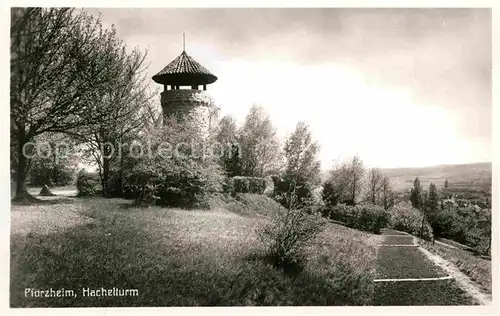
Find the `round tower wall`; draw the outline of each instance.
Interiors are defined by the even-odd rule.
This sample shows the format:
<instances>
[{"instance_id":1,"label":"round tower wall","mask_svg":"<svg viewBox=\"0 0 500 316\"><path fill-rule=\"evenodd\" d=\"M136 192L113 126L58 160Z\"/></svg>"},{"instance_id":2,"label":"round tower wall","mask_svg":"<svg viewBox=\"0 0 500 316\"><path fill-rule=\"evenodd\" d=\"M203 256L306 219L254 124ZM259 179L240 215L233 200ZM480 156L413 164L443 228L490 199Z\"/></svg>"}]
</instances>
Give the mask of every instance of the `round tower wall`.
<instances>
[{"instance_id":1,"label":"round tower wall","mask_svg":"<svg viewBox=\"0 0 500 316\"><path fill-rule=\"evenodd\" d=\"M163 115L166 116L175 115L179 117L192 122L199 126L200 130L204 132L208 132L210 127L210 110L213 105L213 100L209 94L202 90L186 90L180 89L178 90L166 90L161 93L161 103L163 111Z\"/></svg>"}]
</instances>

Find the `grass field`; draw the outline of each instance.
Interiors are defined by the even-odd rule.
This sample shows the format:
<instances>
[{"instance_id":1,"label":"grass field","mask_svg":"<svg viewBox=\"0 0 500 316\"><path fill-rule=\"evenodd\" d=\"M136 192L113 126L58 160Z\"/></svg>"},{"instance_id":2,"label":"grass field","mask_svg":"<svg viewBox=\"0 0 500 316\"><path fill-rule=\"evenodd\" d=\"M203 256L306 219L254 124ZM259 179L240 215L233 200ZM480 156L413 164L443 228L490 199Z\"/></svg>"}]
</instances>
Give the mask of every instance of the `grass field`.
<instances>
[{"instance_id":1,"label":"grass field","mask_svg":"<svg viewBox=\"0 0 500 316\"><path fill-rule=\"evenodd\" d=\"M395 244L405 244L412 245L413 243L413 236L409 235L402 235L398 236L387 236L385 240L384 240L382 244L388 245Z\"/></svg>"},{"instance_id":2,"label":"grass field","mask_svg":"<svg viewBox=\"0 0 500 316\"><path fill-rule=\"evenodd\" d=\"M431 262L425 259L416 247L380 247L378 254L378 258L379 266L377 272L377 278L429 278L446 276L444 275L446 274Z\"/></svg>"},{"instance_id":3,"label":"grass field","mask_svg":"<svg viewBox=\"0 0 500 316\"><path fill-rule=\"evenodd\" d=\"M469 277L473 281L486 293L491 294L492 292L492 274L491 270L492 268L491 261L476 256L472 253L463 249L447 247L443 245L435 244L420 240L419 242L421 246L432 252L437 254L446 260L452 263L461 271Z\"/></svg>"},{"instance_id":4,"label":"grass field","mask_svg":"<svg viewBox=\"0 0 500 316\"><path fill-rule=\"evenodd\" d=\"M89 199L66 198L65 203L56 202L45 205L12 205L10 303L12 307L81 306L234 306L243 305L373 305L374 278L377 262L376 245L380 243L381 235L373 235L330 223L310 247L305 250L309 259L302 271L291 273L276 268L264 260L263 250L255 232L269 219L263 215L242 214L236 206L231 211L222 206L209 210L184 210L153 207L137 208L130 206L130 200L97 198ZM130 297L83 297L82 289L113 288L138 289L139 296ZM25 288L41 289L72 289L78 297L61 297L41 298L25 297ZM247 196L246 198L266 208L266 202ZM269 200L267 206L275 208Z\"/></svg>"},{"instance_id":5,"label":"grass field","mask_svg":"<svg viewBox=\"0 0 500 316\"><path fill-rule=\"evenodd\" d=\"M459 287L454 280L440 280L436 281L432 281L377 283L375 291L374 305L395 306L422 305L474 305L475 303L472 298Z\"/></svg>"}]
</instances>

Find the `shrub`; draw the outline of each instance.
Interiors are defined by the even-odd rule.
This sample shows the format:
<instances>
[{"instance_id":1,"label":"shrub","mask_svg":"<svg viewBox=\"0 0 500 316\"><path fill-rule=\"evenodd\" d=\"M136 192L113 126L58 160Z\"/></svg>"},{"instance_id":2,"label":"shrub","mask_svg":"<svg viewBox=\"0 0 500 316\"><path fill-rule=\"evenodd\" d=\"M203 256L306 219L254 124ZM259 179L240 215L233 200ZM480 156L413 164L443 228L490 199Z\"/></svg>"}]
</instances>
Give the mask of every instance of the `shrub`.
<instances>
[{"instance_id":1,"label":"shrub","mask_svg":"<svg viewBox=\"0 0 500 316\"><path fill-rule=\"evenodd\" d=\"M322 186L322 198L324 203L327 207L328 209L333 207L337 205L339 202L340 197L338 193L336 190L334 185L332 181L326 181Z\"/></svg>"},{"instance_id":2,"label":"shrub","mask_svg":"<svg viewBox=\"0 0 500 316\"><path fill-rule=\"evenodd\" d=\"M289 176L288 175L283 177L273 177L274 187L273 198L285 207L289 208L295 208L293 207L301 208L308 207L313 204L314 198L313 189L312 185L305 180L300 178L301 177ZM291 201L293 201L294 206L291 207Z\"/></svg>"},{"instance_id":3,"label":"shrub","mask_svg":"<svg viewBox=\"0 0 500 316\"><path fill-rule=\"evenodd\" d=\"M234 176L236 177L227 178L224 184L224 192L229 193L234 196L237 193L245 193L260 194L264 194L268 186L268 182L265 178L256 177Z\"/></svg>"},{"instance_id":4,"label":"shrub","mask_svg":"<svg viewBox=\"0 0 500 316\"><path fill-rule=\"evenodd\" d=\"M165 141L171 144L190 143L206 144L209 140L205 140L199 133L199 129L188 122L178 122L174 119L165 120L165 125L160 129L145 133L136 141L144 148L149 146L151 152L159 154L149 155L140 155L136 158L130 158L130 167L125 171L122 185L125 197L134 198L136 204L144 203L178 207L209 207L208 198L212 193L221 191L223 178L221 168L218 163L215 156L202 157L195 152L196 148L178 149L174 154L170 151L160 148Z\"/></svg>"},{"instance_id":5,"label":"shrub","mask_svg":"<svg viewBox=\"0 0 500 316\"><path fill-rule=\"evenodd\" d=\"M490 251L491 229L491 210L478 207L468 207L450 208L446 207L435 214L430 222L435 235L441 237L448 238L471 247L477 252L482 254L486 254Z\"/></svg>"},{"instance_id":6,"label":"shrub","mask_svg":"<svg viewBox=\"0 0 500 316\"><path fill-rule=\"evenodd\" d=\"M300 265L303 259L303 253L304 247L322 231L327 221L317 213L311 214L299 209L283 209L279 211L270 224L266 225L263 229L258 232L259 239L263 242L266 247L268 257L272 259L277 266L288 267Z\"/></svg>"},{"instance_id":7,"label":"shrub","mask_svg":"<svg viewBox=\"0 0 500 316\"><path fill-rule=\"evenodd\" d=\"M233 189L231 193L249 193L250 189L250 182L248 178L246 177L235 177L231 179L232 183L233 184L229 186Z\"/></svg>"},{"instance_id":8,"label":"shrub","mask_svg":"<svg viewBox=\"0 0 500 316\"><path fill-rule=\"evenodd\" d=\"M266 186L263 193L264 195L272 197L272 196L274 192L274 183L272 179L273 178L269 176L264 178L265 184Z\"/></svg>"},{"instance_id":9,"label":"shrub","mask_svg":"<svg viewBox=\"0 0 500 316\"><path fill-rule=\"evenodd\" d=\"M77 194L80 197L85 197L92 196L96 194L100 191L100 181L99 176L95 173L88 173L83 169L78 173L76 182Z\"/></svg>"},{"instance_id":10,"label":"shrub","mask_svg":"<svg viewBox=\"0 0 500 316\"><path fill-rule=\"evenodd\" d=\"M331 211L324 211L324 214L329 215L332 219L340 221L344 223L349 227L372 232L375 233L380 233L381 229L388 226L390 214L380 206L368 204L364 204L353 206L349 206L344 204L340 204L328 210Z\"/></svg>"},{"instance_id":11,"label":"shrub","mask_svg":"<svg viewBox=\"0 0 500 316\"><path fill-rule=\"evenodd\" d=\"M402 202L396 205L391 209L390 213L390 217L389 224L391 228L409 233L416 236L420 236L426 240L433 240L433 231L431 227L427 221L424 221L424 227L423 232L421 232L423 215L420 211L414 208L407 203Z\"/></svg>"}]
</instances>

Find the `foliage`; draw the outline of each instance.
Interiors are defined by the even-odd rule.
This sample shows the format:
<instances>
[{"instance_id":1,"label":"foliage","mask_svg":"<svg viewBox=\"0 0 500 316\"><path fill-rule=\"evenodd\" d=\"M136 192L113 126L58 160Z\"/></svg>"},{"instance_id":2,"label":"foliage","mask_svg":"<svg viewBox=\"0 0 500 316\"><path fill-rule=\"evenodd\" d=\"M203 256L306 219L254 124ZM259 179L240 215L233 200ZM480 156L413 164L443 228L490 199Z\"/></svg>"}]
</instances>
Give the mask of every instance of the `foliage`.
<instances>
[{"instance_id":1,"label":"foliage","mask_svg":"<svg viewBox=\"0 0 500 316\"><path fill-rule=\"evenodd\" d=\"M333 167L330 171L329 177L327 181L329 181L333 187L333 190L338 197L338 202L350 205L355 205L359 200L359 196L363 188L363 176L365 171L361 160L358 156L354 156Z\"/></svg>"},{"instance_id":2,"label":"foliage","mask_svg":"<svg viewBox=\"0 0 500 316\"><path fill-rule=\"evenodd\" d=\"M118 73L116 79L112 84L109 89L101 92L101 101L98 110L102 119L91 126L82 126L72 134L79 142L85 145L84 156L98 166L98 171L103 189L103 196L121 196L121 187L107 188L114 170L116 182L121 182L124 154L128 140L134 136L147 122L148 108L153 94L147 91L149 79L144 75L146 54L134 49L130 53L125 50L125 45L120 40L112 43L115 56L115 62Z\"/></svg>"},{"instance_id":3,"label":"foliage","mask_svg":"<svg viewBox=\"0 0 500 316\"><path fill-rule=\"evenodd\" d=\"M326 208L331 208L339 204L339 196L338 192L335 191L335 187L333 182L329 180L323 183L322 188L322 199L324 203Z\"/></svg>"},{"instance_id":4,"label":"foliage","mask_svg":"<svg viewBox=\"0 0 500 316\"><path fill-rule=\"evenodd\" d=\"M78 172L76 181L77 195L80 197L87 197L92 196L100 192L101 188L100 187L100 183L99 176L95 173L89 173L82 169Z\"/></svg>"},{"instance_id":5,"label":"foliage","mask_svg":"<svg viewBox=\"0 0 500 316\"><path fill-rule=\"evenodd\" d=\"M286 163L285 174L296 176L313 185L319 184L320 179L320 163L317 159L317 154L319 150L319 146L317 142L312 140L312 136L308 125L304 122L299 122L296 127L293 133L286 139L284 149L284 156Z\"/></svg>"},{"instance_id":6,"label":"foliage","mask_svg":"<svg viewBox=\"0 0 500 316\"><path fill-rule=\"evenodd\" d=\"M282 205L287 208L292 208L296 206L304 208L306 207L309 208L313 202L313 187L307 180L300 177L295 176L291 175L287 175L279 177L277 176L273 177L274 189L273 195L274 199Z\"/></svg>"},{"instance_id":7,"label":"foliage","mask_svg":"<svg viewBox=\"0 0 500 316\"><path fill-rule=\"evenodd\" d=\"M367 204L360 204L355 206L351 206L343 204L340 204L329 209L326 213L332 219L343 222L346 226L358 229L375 233L380 233L381 229L387 226L389 219L389 213L381 207L379 206Z\"/></svg>"},{"instance_id":8,"label":"foliage","mask_svg":"<svg viewBox=\"0 0 500 316\"><path fill-rule=\"evenodd\" d=\"M421 235L421 232L423 216L421 212L413 207L407 203L402 202L396 205L391 209L390 214L389 224L391 228L398 230L403 231L416 236L422 236L423 239L428 240L433 239L433 231L431 227L426 220L424 223L424 229Z\"/></svg>"},{"instance_id":9,"label":"foliage","mask_svg":"<svg viewBox=\"0 0 500 316\"><path fill-rule=\"evenodd\" d=\"M264 194L267 186L267 182L266 179L257 177L251 177L237 176L230 178L226 179L225 184L224 192L231 193L229 194L234 195L237 193L245 193Z\"/></svg>"},{"instance_id":10,"label":"foliage","mask_svg":"<svg viewBox=\"0 0 500 316\"><path fill-rule=\"evenodd\" d=\"M393 207L395 203L397 198L397 194L393 189L390 180L388 176L383 176L382 180L381 199L380 204L384 209L388 210Z\"/></svg>"},{"instance_id":11,"label":"foliage","mask_svg":"<svg viewBox=\"0 0 500 316\"><path fill-rule=\"evenodd\" d=\"M383 181L384 177L381 171L377 168L373 168L368 170L367 181L367 186L365 194L365 200L369 203L377 206L382 198L381 196L383 188Z\"/></svg>"},{"instance_id":12,"label":"foliage","mask_svg":"<svg viewBox=\"0 0 500 316\"><path fill-rule=\"evenodd\" d=\"M477 252L483 254L488 254L491 250L491 209L484 209L473 207L446 207L437 213L432 222L432 226L436 235L444 238L448 238L471 247Z\"/></svg>"},{"instance_id":13,"label":"foliage","mask_svg":"<svg viewBox=\"0 0 500 316\"><path fill-rule=\"evenodd\" d=\"M227 116L222 117L217 126L215 140L220 144L222 152L220 163L224 171L228 177L232 177L240 175L243 173L242 168L241 153L241 149L239 145L237 132L238 132L236 121L233 117L227 115Z\"/></svg>"},{"instance_id":14,"label":"foliage","mask_svg":"<svg viewBox=\"0 0 500 316\"><path fill-rule=\"evenodd\" d=\"M197 206L206 206L208 196L212 193L221 191L223 178L220 168L214 156L197 153L197 148L187 148L176 144L195 144L200 147L211 144L199 134L199 130L189 122L179 122L174 118L169 118L161 129L144 133L137 143L144 148L148 148L148 152L136 153L129 159L133 161L132 166L127 169L124 175L124 190L125 196L134 198L136 203L149 203L180 207ZM166 144L176 147L176 150L169 150ZM133 148L141 148L138 145Z\"/></svg>"},{"instance_id":15,"label":"foliage","mask_svg":"<svg viewBox=\"0 0 500 316\"><path fill-rule=\"evenodd\" d=\"M304 259L303 254L304 247L320 233L326 224L326 220L317 213L309 213L299 209L291 208L279 211L272 221L272 222L263 227L259 232L259 237L261 241L266 247L268 257L272 259L276 265L284 267L292 267L301 264Z\"/></svg>"},{"instance_id":16,"label":"foliage","mask_svg":"<svg viewBox=\"0 0 500 316\"><path fill-rule=\"evenodd\" d=\"M71 142L68 138L61 134L53 134L48 133L36 137L35 143L38 148L38 152L33 152L28 171L28 180L30 185L35 186L40 186L44 185L53 186L64 186L74 182L74 177L76 172L78 159L75 153L71 151Z\"/></svg>"},{"instance_id":17,"label":"foliage","mask_svg":"<svg viewBox=\"0 0 500 316\"><path fill-rule=\"evenodd\" d=\"M247 115L243 124L238 130L238 143L241 149L239 156L241 160L242 175L261 177L266 176L280 168L281 160L281 154L280 145L276 135L276 130L272 123L270 116L265 111L262 107L254 105Z\"/></svg>"},{"instance_id":18,"label":"foliage","mask_svg":"<svg viewBox=\"0 0 500 316\"><path fill-rule=\"evenodd\" d=\"M412 206L417 209L422 209L423 205L423 200L422 196L423 192L420 182L420 181L417 176L414 181L414 185L412 189L410 194L411 194L410 198Z\"/></svg>"},{"instance_id":19,"label":"foliage","mask_svg":"<svg viewBox=\"0 0 500 316\"><path fill-rule=\"evenodd\" d=\"M432 182L429 186L429 192L427 197L426 204L427 213L430 219L429 219L432 223L432 219L435 215L438 210L439 198L436 187Z\"/></svg>"},{"instance_id":20,"label":"foliage","mask_svg":"<svg viewBox=\"0 0 500 316\"><path fill-rule=\"evenodd\" d=\"M23 147L37 136L47 132L70 133L83 126L90 126L102 119L100 109L103 91L108 91L121 73L114 48L117 41L115 29L104 29L100 21L83 11L69 8L14 8L11 12L11 74L10 89L11 111L11 138L15 138L17 163L16 170L16 200L27 196L26 182L29 159L22 154Z\"/></svg>"}]
</instances>

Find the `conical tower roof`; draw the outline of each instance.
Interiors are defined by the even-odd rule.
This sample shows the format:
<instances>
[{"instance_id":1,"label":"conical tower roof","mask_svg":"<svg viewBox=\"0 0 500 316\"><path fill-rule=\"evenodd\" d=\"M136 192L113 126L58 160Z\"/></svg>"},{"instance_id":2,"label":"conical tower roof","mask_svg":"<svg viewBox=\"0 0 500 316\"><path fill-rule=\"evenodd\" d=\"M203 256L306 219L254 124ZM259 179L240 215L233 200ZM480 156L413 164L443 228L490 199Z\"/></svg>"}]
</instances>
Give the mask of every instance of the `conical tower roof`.
<instances>
[{"instance_id":1,"label":"conical tower roof","mask_svg":"<svg viewBox=\"0 0 500 316\"><path fill-rule=\"evenodd\" d=\"M171 62L162 70L152 77L155 82L166 85L180 85L178 86L186 85L201 85L213 83L217 80L217 77L190 56L183 50L181 54Z\"/></svg>"}]
</instances>

